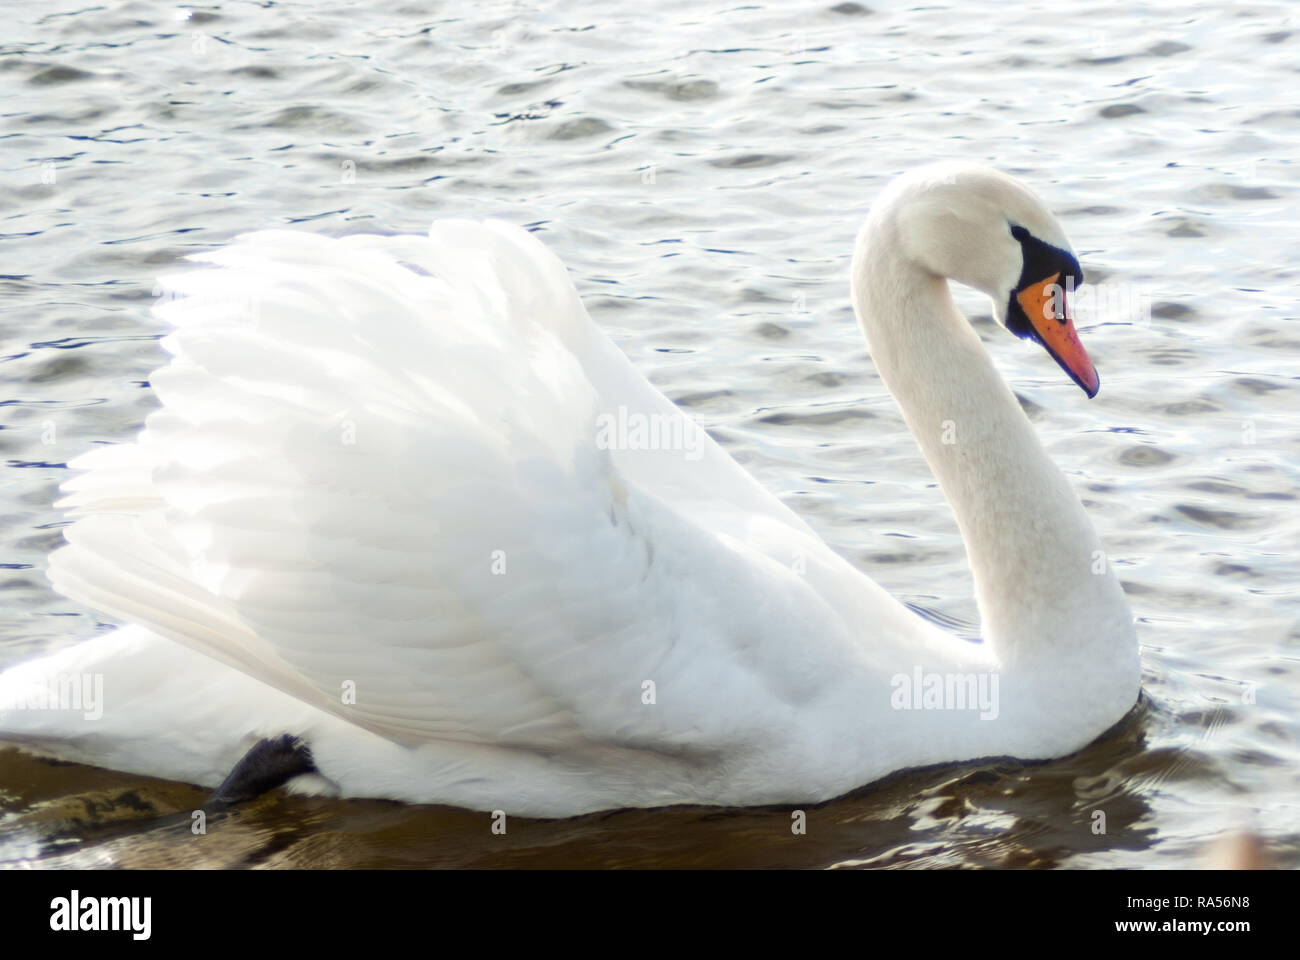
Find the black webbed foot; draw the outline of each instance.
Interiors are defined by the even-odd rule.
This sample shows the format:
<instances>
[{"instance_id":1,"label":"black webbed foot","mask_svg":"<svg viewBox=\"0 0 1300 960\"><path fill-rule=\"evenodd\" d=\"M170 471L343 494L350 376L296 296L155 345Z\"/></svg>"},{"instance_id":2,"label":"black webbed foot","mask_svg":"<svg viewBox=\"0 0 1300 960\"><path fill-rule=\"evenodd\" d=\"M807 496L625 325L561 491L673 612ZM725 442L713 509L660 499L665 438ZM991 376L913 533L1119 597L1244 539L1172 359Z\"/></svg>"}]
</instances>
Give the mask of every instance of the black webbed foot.
<instances>
[{"instance_id":1,"label":"black webbed foot","mask_svg":"<svg viewBox=\"0 0 1300 960\"><path fill-rule=\"evenodd\" d=\"M286 734L277 738L262 739L251 748L234 767L230 773L204 804L204 809L222 809L254 798L273 789L302 774L318 772L308 747L298 737Z\"/></svg>"}]
</instances>

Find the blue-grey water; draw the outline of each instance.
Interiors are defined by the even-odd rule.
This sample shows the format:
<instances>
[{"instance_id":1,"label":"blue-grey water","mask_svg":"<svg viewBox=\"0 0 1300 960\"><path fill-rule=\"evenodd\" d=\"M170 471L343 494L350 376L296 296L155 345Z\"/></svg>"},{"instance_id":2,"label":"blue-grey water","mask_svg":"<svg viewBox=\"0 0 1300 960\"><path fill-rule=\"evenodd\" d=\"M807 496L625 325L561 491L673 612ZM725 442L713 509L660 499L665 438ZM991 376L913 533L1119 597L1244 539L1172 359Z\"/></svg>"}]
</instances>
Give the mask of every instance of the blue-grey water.
<instances>
[{"instance_id":1,"label":"blue-grey water","mask_svg":"<svg viewBox=\"0 0 1300 960\"><path fill-rule=\"evenodd\" d=\"M1080 303L1080 332L1102 376L1102 395L1089 403L1042 351L995 328L979 296L957 293L1051 452L1084 497L1140 619L1145 702L1116 732L1076 756L1045 764L983 763L912 772L811 810L807 836L792 836L788 810L624 811L558 822L515 821L506 837L491 835L487 817L453 809L267 795L200 839L159 827L157 818L194 809L202 790L0 751L0 862L7 865L530 866L1195 866L1224 831L1252 829L1282 865L1300 864L1299 361L1300 19L1292 3L1051 4L790 2L773 4L234 2L188 5L46 1L6 6L0 54L0 455L0 666L108 628L103 618L52 592L43 565L63 534L54 501L68 461L97 441L129 441L155 403L145 381L163 357L151 308L155 275L185 255L262 226L346 232L422 232L435 217L498 217L533 228L567 264L595 319L654 381L853 562L897 595L967 634L977 619L958 530L863 346L849 307L847 269L853 238L872 198L893 175L937 158L986 162L1021 177L1047 199L1069 232L1089 279L1133 295L1121 303Z\"/></svg>"}]
</instances>

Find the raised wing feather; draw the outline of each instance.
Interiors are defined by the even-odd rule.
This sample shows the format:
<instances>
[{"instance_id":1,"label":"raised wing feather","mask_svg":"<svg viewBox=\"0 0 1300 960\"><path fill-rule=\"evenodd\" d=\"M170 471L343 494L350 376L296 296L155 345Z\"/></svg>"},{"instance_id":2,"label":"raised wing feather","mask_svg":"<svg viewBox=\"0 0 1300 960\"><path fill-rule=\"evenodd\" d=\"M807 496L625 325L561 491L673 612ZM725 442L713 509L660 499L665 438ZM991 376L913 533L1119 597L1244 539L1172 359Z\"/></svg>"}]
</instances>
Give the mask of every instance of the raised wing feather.
<instances>
[{"instance_id":1,"label":"raised wing feather","mask_svg":"<svg viewBox=\"0 0 1300 960\"><path fill-rule=\"evenodd\" d=\"M588 742L716 745L739 735L769 697L796 696L807 678L769 662L780 653L759 642L785 620L805 637L834 632L808 624L809 611L824 608L806 579L766 555L807 547L816 562L835 564L808 530L700 433L700 455L612 453L596 442L597 416L617 405L684 420L591 324L559 262L524 232L504 225L443 222L427 238L360 236L338 240L284 231L252 234L203 258L216 265L163 278L176 297L157 309L177 329L163 342L173 359L151 378L162 405L135 444L105 447L75 461L65 505L82 514L51 561L51 578L61 592L148 627L371 730L411 744L437 738L550 749ZM648 712L641 696L645 679L674 685L673 703ZM809 649L799 660L833 672L835 656ZM721 715L707 707L722 694L748 708Z\"/></svg>"}]
</instances>

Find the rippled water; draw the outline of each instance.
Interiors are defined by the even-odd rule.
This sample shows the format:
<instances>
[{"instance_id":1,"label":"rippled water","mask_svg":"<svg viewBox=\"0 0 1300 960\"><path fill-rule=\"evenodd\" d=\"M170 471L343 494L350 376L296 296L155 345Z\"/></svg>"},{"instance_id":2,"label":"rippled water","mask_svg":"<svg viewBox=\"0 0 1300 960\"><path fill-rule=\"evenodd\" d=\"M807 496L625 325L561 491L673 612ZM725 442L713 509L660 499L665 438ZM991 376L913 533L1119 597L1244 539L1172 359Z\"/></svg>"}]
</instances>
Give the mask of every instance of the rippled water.
<instances>
[{"instance_id":1,"label":"rippled water","mask_svg":"<svg viewBox=\"0 0 1300 960\"><path fill-rule=\"evenodd\" d=\"M129 440L155 404L144 382L162 357L150 308L155 274L181 256L255 227L293 224L328 233L423 231L433 217L498 217L533 227L567 264L595 319L650 377L843 553L894 593L969 634L976 615L957 528L866 353L847 303L847 266L853 237L875 192L894 174L935 158L981 160L1025 178L1059 213L1090 278L1137 290L1150 313L1097 309L1079 319L1104 389L1089 403L1043 352L996 330L978 296L958 294L1052 453L1084 496L1142 623L1145 700L1114 733L1076 756L1043 765L973 764L910 772L810 811L808 836L792 836L787 809L624 811L557 822L513 821L507 837L490 835L486 816L449 809L268 795L197 840L168 820L202 800L199 789L0 752L0 861L82 865L733 865L1192 866L1220 831L1247 826L1264 836L1281 864L1299 864L1297 477L1300 472L1297 175L1297 17L1291 4L1069 5L792 3L704 7L696 3L397 5L346 2L89 5L48 0L10 8L0 59L0 281L2 285L0 665L103 629L96 615L52 593L42 569L62 533L53 502L67 460L98 440ZM1107 813L1107 834L1092 834L1093 810Z\"/></svg>"}]
</instances>

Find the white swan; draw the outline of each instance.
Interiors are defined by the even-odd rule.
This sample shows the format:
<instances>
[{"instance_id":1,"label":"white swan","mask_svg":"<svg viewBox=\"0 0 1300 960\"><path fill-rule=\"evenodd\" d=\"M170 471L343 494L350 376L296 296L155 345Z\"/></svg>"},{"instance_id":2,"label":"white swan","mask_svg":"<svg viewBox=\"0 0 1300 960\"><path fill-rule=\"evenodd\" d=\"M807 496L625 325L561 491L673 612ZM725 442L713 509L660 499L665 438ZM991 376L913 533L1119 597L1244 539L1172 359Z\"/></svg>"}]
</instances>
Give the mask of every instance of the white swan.
<instances>
[{"instance_id":1,"label":"white swan","mask_svg":"<svg viewBox=\"0 0 1300 960\"><path fill-rule=\"evenodd\" d=\"M947 291L948 277L987 293L1010 330L1040 340L1091 397L1098 380L1069 320L1053 317L1050 284L1083 279L1061 228L1038 199L1013 179L983 168L945 165L898 178L876 201L852 259L852 299L872 357L956 513L972 567L984 641L970 644L921 619L834 552L648 383L589 319L562 264L528 233L500 223L436 222L428 236L328 238L284 230L252 234L200 259L217 264L164 279L180 297L157 308L175 327L152 385L162 403L136 442L100 448L76 460L64 504L80 515L49 567L59 592L134 624L8 670L0 678L0 738L36 752L168 779L214 786L257 738L292 733L309 746L326 788L339 793L553 817L623 806L808 803L834 797L900 768L994 756L1052 758L1080 749L1124 716L1139 694L1139 660L1131 613L1084 511ZM83 676L102 679L102 703L79 710L22 708L31 691ZM667 429L671 449L637 449L636 427ZM952 700L965 689L997 698L974 707Z\"/></svg>"}]
</instances>

